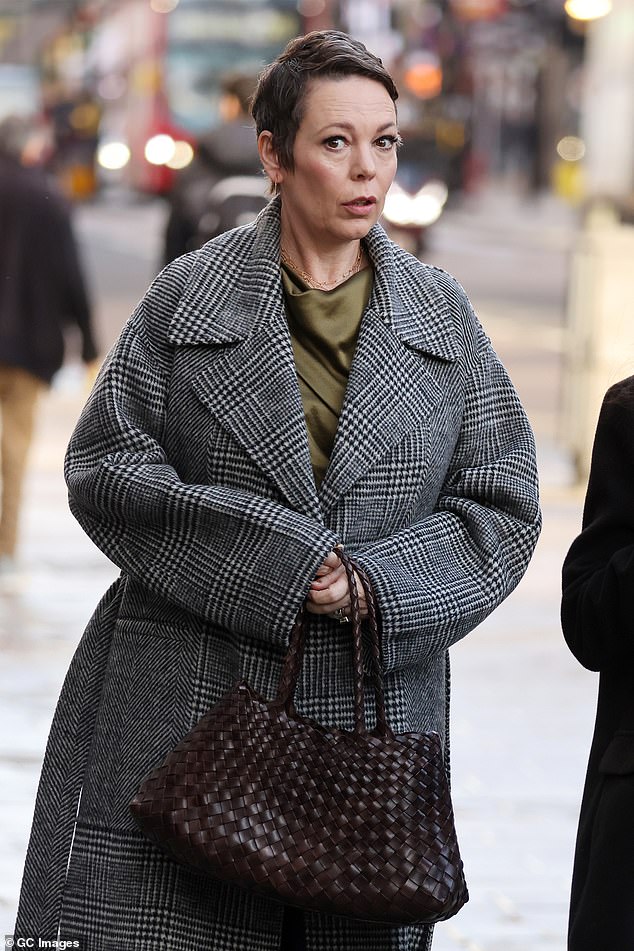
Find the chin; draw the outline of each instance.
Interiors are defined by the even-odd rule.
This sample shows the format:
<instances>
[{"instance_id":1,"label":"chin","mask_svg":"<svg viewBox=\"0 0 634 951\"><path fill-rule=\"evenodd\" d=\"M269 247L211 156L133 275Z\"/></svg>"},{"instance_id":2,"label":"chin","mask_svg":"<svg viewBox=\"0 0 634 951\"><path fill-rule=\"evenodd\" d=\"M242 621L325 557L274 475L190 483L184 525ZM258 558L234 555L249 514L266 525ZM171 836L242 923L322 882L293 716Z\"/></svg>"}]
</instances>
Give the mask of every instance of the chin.
<instances>
[{"instance_id":1,"label":"chin","mask_svg":"<svg viewBox=\"0 0 634 951\"><path fill-rule=\"evenodd\" d=\"M372 220L367 220L351 222L351 226L346 229L347 234L345 235L351 240L362 240L376 223L379 217L373 217Z\"/></svg>"}]
</instances>

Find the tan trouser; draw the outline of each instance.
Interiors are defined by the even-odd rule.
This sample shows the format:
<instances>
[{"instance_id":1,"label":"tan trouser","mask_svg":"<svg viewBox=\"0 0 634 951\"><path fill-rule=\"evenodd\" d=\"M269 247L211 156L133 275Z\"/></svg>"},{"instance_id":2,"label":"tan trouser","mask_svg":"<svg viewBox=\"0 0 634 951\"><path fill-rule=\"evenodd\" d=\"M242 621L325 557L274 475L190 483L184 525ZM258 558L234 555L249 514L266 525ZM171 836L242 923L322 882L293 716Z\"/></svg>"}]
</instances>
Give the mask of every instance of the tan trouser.
<instances>
[{"instance_id":1,"label":"tan trouser","mask_svg":"<svg viewBox=\"0 0 634 951\"><path fill-rule=\"evenodd\" d=\"M20 505L28 452L32 438L38 396L44 385L42 381L25 370L0 364L0 407L2 426L0 445L2 491L0 513L0 555L13 556L16 548Z\"/></svg>"}]
</instances>

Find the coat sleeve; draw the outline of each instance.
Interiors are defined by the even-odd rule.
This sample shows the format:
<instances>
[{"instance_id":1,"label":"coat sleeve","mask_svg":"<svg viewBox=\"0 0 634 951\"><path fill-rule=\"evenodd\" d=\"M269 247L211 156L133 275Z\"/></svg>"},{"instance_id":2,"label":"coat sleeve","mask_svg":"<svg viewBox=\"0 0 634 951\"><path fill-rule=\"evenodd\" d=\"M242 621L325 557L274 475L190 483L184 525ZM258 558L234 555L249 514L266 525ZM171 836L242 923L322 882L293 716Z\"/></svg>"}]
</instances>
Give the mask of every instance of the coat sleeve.
<instances>
[{"instance_id":1,"label":"coat sleeve","mask_svg":"<svg viewBox=\"0 0 634 951\"><path fill-rule=\"evenodd\" d=\"M178 400L168 387L172 351L160 326L163 314L174 310L178 297L174 275L184 268L183 258L159 277L128 323L106 361L70 441L65 466L71 510L87 534L114 563L160 597L219 626L283 645L318 566L337 541L335 535L313 520L268 499L222 485L185 484L161 445L169 397Z\"/></svg>"},{"instance_id":2,"label":"coat sleeve","mask_svg":"<svg viewBox=\"0 0 634 951\"><path fill-rule=\"evenodd\" d=\"M44 210L43 233L46 237L46 248L45 253L50 273L55 275L56 289L58 295L59 309L65 323L76 325L81 335L81 356L83 361L87 363L96 359L98 351L94 336L92 310L70 211L61 195L54 193L49 196L49 200Z\"/></svg>"},{"instance_id":3,"label":"coat sleeve","mask_svg":"<svg viewBox=\"0 0 634 951\"><path fill-rule=\"evenodd\" d=\"M466 401L460 432L434 511L396 534L358 549L357 557L366 570L376 591L382 619L384 668L393 670L445 650L479 624L518 584L530 560L541 526L534 441L530 426L509 377L478 324L479 354L466 385Z\"/></svg>"},{"instance_id":4,"label":"coat sleeve","mask_svg":"<svg viewBox=\"0 0 634 951\"><path fill-rule=\"evenodd\" d=\"M98 350L94 337L93 329L92 310L85 281L78 249L70 217L67 215L63 224L63 231L60 235L60 253L63 257L60 268L60 272L65 278L64 295L65 311L69 320L73 321L78 327L82 339L81 356L83 362L88 363L96 359Z\"/></svg>"},{"instance_id":5,"label":"coat sleeve","mask_svg":"<svg viewBox=\"0 0 634 951\"><path fill-rule=\"evenodd\" d=\"M598 671L617 664L632 663L634 654L634 378L625 387L618 385L607 392L601 411L596 432L581 532L572 545L564 562L562 577L562 629L569 648L582 665L591 670Z\"/></svg>"}]
</instances>

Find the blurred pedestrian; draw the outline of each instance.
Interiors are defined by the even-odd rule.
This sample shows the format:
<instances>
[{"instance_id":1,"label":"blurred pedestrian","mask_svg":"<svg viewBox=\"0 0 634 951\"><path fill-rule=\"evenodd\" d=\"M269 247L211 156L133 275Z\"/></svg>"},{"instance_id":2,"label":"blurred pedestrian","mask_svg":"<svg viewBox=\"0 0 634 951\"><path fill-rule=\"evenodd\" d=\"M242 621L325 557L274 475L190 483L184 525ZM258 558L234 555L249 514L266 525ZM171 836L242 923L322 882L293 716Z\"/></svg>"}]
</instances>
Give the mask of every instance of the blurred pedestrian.
<instances>
[{"instance_id":1,"label":"blurred pedestrian","mask_svg":"<svg viewBox=\"0 0 634 951\"><path fill-rule=\"evenodd\" d=\"M569 951L632 951L634 947L634 473L634 376L615 384L605 395L596 433L581 532L570 548L563 567L562 625L567 644L582 666L600 673L596 720L580 814L573 875L568 942Z\"/></svg>"},{"instance_id":2,"label":"blurred pedestrian","mask_svg":"<svg viewBox=\"0 0 634 951\"><path fill-rule=\"evenodd\" d=\"M223 78L220 103L221 124L201 136L196 146L194 158L191 164L176 174L175 182L169 197L169 212L164 239L164 264L169 263L178 256L199 247L206 241L225 230L210 201L211 188L223 179L235 176L256 176L262 173L253 123L249 110L249 103L255 87L255 77L243 74L231 74Z\"/></svg>"},{"instance_id":3,"label":"blurred pedestrian","mask_svg":"<svg viewBox=\"0 0 634 951\"><path fill-rule=\"evenodd\" d=\"M370 577L380 612L388 721L397 733L432 730L448 741L448 648L482 621L517 585L533 552L540 524L534 439L518 397L461 287L446 273L424 265L390 241L378 222L397 164L396 86L379 59L344 33L325 30L295 39L260 78L253 105L262 162L276 195L255 222L229 232L167 266L142 300L107 360L70 443L66 467L72 510L85 530L123 572L90 621L62 692L49 741L26 865L16 934L80 939L83 951L134 946L137 951L279 951L399 951L428 949L432 933L423 924L404 928L291 910L176 864L141 835L128 809L141 780L189 728L243 676L264 696L274 695L293 622L303 605L310 621L296 708L309 718L350 729L354 721L348 584L337 551L342 544Z\"/></svg>"},{"instance_id":4,"label":"blurred pedestrian","mask_svg":"<svg viewBox=\"0 0 634 951\"><path fill-rule=\"evenodd\" d=\"M0 122L0 409L2 420L1 455L2 499L0 513L0 571L7 574L15 567L20 506L27 456L32 437L38 397L62 364L64 351L64 327L75 322L82 335L82 359L87 362L94 360L97 354L91 327L91 314L67 208L55 185L37 167L27 167L21 162L33 130L29 120L11 115Z\"/></svg>"}]
</instances>

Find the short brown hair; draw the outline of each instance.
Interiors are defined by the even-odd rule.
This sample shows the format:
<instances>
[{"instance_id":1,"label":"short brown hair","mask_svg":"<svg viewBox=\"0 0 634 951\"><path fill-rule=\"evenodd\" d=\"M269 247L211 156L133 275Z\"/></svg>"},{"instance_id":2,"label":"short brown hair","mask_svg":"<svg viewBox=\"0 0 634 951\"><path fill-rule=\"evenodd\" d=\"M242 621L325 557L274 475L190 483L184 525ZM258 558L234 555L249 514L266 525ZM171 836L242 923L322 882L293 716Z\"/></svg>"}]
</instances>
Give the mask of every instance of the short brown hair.
<instances>
[{"instance_id":1,"label":"short brown hair","mask_svg":"<svg viewBox=\"0 0 634 951\"><path fill-rule=\"evenodd\" d=\"M293 153L295 138L304 114L304 105L310 81L316 78L343 78L349 76L363 76L383 84L394 103L398 97L398 91L392 78L379 58L370 52L362 43L339 30L315 31L291 40L281 54L260 73L251 108L258 136L265 130L272 133L272 144L281 166L290 171L294 169Z\"/></svg>"}]
</instances>

